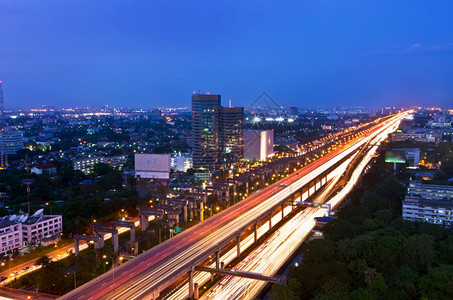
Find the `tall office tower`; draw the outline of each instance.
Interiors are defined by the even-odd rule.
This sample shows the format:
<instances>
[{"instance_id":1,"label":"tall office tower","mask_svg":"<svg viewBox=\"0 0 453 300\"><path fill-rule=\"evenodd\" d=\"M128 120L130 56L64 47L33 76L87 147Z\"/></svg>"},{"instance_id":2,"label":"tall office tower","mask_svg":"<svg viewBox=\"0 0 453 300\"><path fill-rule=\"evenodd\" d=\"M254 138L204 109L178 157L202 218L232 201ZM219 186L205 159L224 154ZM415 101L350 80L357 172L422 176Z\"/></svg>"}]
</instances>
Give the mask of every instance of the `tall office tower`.
<instances>
[{"instance_id":1,"label":"tall office tower","mask_svg":"<svg viewBox=\"0 0 453 300\"><path fill-rule=\"evenodd\" d=\"M219 165L220 159L220 150L219 119L221 100L221 95L195 94L192 97L192 128L193 144L192 148L193 162L193 167L196 169L202 168L211 169Z\"/></svg>"},{"instance_id":2,"label":"tall office tower","mask_svg":"<svg viewBox=\"0 0 453 300\"><path fill-rule=\"evenodd\" d=\"M221 163L224 165L234 163L243 159L244 149L244 107L221 107L220 114L220 133Z\"/></svg>"}]
</instances>

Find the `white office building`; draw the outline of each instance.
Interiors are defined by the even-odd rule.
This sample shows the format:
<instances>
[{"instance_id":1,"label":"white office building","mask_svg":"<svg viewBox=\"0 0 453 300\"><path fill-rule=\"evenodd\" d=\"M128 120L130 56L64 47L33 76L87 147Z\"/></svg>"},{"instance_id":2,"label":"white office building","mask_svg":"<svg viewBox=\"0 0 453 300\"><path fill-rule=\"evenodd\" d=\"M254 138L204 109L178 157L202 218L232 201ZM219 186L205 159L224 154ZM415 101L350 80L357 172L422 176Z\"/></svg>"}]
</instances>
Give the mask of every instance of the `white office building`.
<instances>
[{"instance_id":1,"label":"white office building","mask_svg":"<svg viewBox=\"0 0 453 300\"><path fill-rule=\"evenodd\" d=\"M170 154L135 154L135 177L139 179L141 178L146 179L169 179L170 169Z\"/></svg>"},{"instance_id":2,"label":"white office building","mask_svg":"<svg viewBox=\"0 0 453 300\"><path fill-rule=\"evenodd\" d=\"M62 215L43 215L41 214L36 216L34 215L30 217L22 223L22 232L23 240L24 244L29 245L38 244L41 240L57 236L62 232Z\"/></svg>"},{"instance_id":3,"label":"white office building","mask_svg":"<svg viewBox=\"0 0 453 300\"><path fill-rule=\"evenodd\" d=\"M269 157L273 155L274 138L274 134L273 130L244 130L244 159L254 161L266 161Z\"/></svg>"},{"instance_id":4,"label":"white office building","mask_svg":"<svg viewBox=\"0 0 453 300\"><path fill-rule=\"evenodd\" d=\"M112 156L108 157L100 156L90 156L73 160L73 164L74 170L78 170L83 172L87 174L91 172L95 165L100 163L107 164L116 169L121 170L127 161L127 155L120 155L118 156Z\"/></svg>"},{"instance_id":5,"label":"white office building","mask_svg":"<svg viewBox=\"0 0 453 300\"><path fill-rule=\"evenodd\" d=\"M185 172L189 169L193 168L193 160L191 156L189 154L185 153L184 154L178 153L172 153L170 159L170 167L171 169L176 171Z\"/></svg>"},{"instance_id":6,"label":"white office building","mask_svg":"<svg viewBox=\"0 0 453 300\"><path fill-rule=\"evenodd\" d=\"M403 219L412 221L425 222L436 224L443 224L450 227L453 222L453 186L439 185L424 184L418 181L411 181L408 186L407 193L402 205L402 213Z\"/></svg>"},{"instance_id":7,"label":"white office building","mask_svg":"<svg viewBox=\"0 0 453 300\"><path fill-rule=\"evenodd\" d=\"M13 221L10 220L10 216L8 216L1 219L4 219L0 221L0 253L4 253L11 252L15 249L19 248L23 243L21 222L19 223L13 220Z\"/></svg>"},{"instance_id":8,"label":"white office building","mask_svg":"<svg viewBox=\"0 0 453 300\"><path fill-rule=\"evenodd\" d=\"M35 245L41 243L46 240L59 240L62 229L62 215L43 215L43 210L41 209L31 216L25 214L6 216L0 218L0 253L12 252L14 250L22 246Z\"/></svg>"}]
</instances>

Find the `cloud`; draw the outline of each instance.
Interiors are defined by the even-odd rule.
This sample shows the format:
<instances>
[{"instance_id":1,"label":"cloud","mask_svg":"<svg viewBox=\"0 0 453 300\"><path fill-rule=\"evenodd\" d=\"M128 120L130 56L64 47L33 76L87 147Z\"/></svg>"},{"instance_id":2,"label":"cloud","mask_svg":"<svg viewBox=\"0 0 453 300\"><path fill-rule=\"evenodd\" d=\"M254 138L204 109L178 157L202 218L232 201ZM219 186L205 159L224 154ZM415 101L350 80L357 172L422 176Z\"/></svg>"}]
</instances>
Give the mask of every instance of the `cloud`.
<instances>
[{"instance_id":1,"label":"cloud","mask_svg":"<svg viewBox=\"0 0 453 300\"><path fill-rule=\"evenodd\" d=\"M420 43L415 43L409 46L395 46L391 49L386 51L378 51L374 52L364 53L364 55L399 55L413 53L427 53L442 52L446 52L453 51L453 43L441 43L429 45L424 45Z\"/></svg>"}]
</instances>

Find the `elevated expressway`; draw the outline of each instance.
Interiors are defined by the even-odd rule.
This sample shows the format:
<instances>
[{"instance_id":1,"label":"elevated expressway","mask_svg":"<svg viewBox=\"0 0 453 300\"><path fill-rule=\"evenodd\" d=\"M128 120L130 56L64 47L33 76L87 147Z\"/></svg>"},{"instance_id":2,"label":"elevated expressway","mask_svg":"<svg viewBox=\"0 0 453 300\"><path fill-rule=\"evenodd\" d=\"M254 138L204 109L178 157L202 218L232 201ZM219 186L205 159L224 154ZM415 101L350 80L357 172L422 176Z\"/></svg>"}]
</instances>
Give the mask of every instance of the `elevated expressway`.
<instances>
[{"instance_id":1,"label":"elevated expressway","mask_svg":"<svg viewBox=\"0 0 453 300\"><path fill-rule=\"evenodd\" d=\"M379 134L398 124L400 120L406 116L407 111L388 118L370 129L363 135L350 141L305 167L263 190L252 195L237 204L155 247L109 272L104 274L61 297L61 299L156 299L165 288L187 273L192 274L195 266L213 254L219 253L221 248L235 239L240 243L241 233L251 227L257 227L258 222L272 215L275 210L285 206L286 202L297 193L310 194L327 182L327 175L331 169L336 167Z\"/></svg>"},{"instance_id":2,"label":"elevated expressway","mask_svg":"<svg viewBox=\"0 0 453 300\"><path fill-rule=\"evenodd\" d=\"M236 265L231 269L236 271L253 272L269 276L274 276L299 247L315 226L314 218L325 215L325 210L309 207L298 212L269 237L253 250ZM364 170L366 170L377 151L378 145L387 138L387 134L397 128L389 128L388 131L377 136L356 155L352 156L336 169L336 174L333 178L311 201L325 203L335 208L345 198L359 180ZM223 300L230 299L254 299L267 284L267 282L234 276L224 276L220 281L209 289L200 299L208 300L219 299ZM165 299L180 299L188 293L187 283L170 297ZM196 275L196 282L205 283L209 281L209 276L201 273ZM222 261L229 259L227 253L222 257Z\"/></svg>"}]
</instances>

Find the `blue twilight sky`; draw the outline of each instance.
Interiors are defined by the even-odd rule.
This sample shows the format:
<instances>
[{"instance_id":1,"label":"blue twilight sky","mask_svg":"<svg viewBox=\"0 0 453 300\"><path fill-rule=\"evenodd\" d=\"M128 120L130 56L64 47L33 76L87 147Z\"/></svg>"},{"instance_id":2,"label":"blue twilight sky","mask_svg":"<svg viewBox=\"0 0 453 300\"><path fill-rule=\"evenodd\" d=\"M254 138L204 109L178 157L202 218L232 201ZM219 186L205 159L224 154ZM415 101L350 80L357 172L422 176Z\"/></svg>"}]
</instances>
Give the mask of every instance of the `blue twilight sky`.
<instances>
[{"instance_id":1,"label":"blue twilight sky","mask_svg":"<svg viewBox=\"0 0 453 300\"><path fill-rule=\"evenodd\" d=\"M266 91L281 105L304 107L405 105L428 105L453 106L453 0L343 0L260 1L136 0L0 0L0 77L3 81L6 108L38 106L44 104L58 106L105 105L137 107L190 106L190 97L194 90L208 91L221 94L225 103L230 95L234 105L248 106L261 92Z\"/></svg>"}]
</instances>

